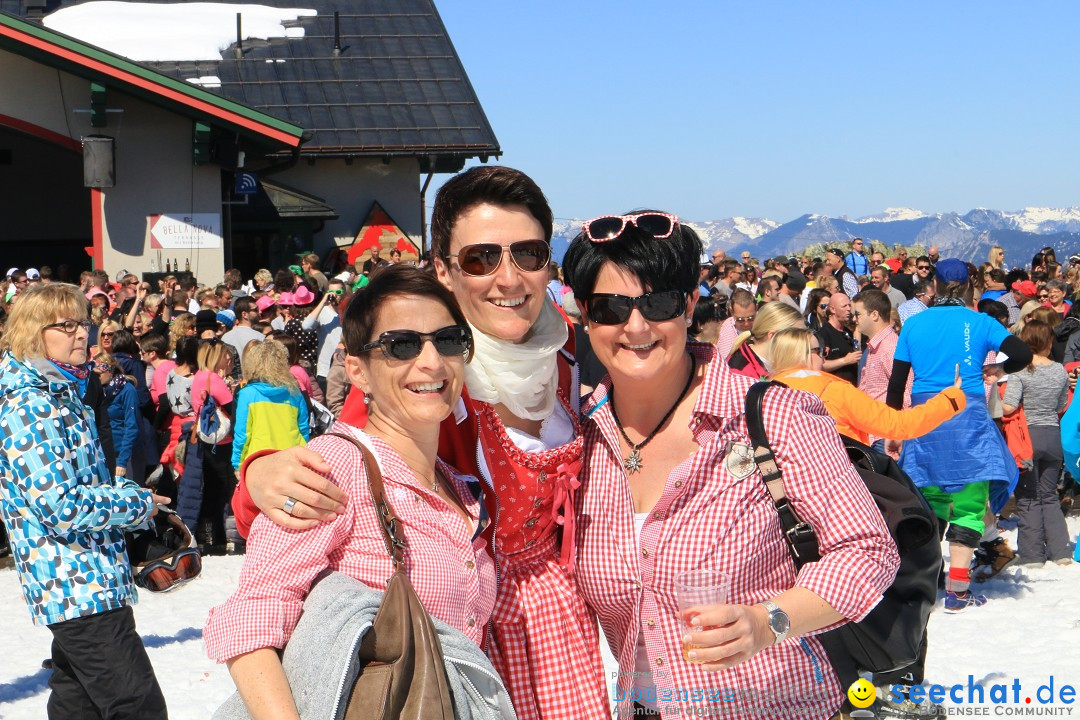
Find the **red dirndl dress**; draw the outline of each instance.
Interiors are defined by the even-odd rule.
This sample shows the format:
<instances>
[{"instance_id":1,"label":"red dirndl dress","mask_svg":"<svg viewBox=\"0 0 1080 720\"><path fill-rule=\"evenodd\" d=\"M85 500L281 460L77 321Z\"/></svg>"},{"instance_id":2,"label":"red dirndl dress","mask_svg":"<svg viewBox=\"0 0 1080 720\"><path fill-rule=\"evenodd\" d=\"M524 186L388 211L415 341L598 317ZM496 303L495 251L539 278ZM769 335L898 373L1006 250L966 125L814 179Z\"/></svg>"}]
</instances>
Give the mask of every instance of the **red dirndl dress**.
<instances>
[{"instance_id":1,"label":"red dirndl dress","mask_svg":"<svg viewBox=\"0 0 1080 720\"><path fill-rule=\"evenodd\" d=\"M472 401L479 421L480 446L492 479L499 508L494 530L499 585L486 651L506 685L519 720L608 717L610 713L596 619L577 590L572 568L574 524L573 496L581 463L583 442L577 418L560 389L559 398L575 425L574 440L564 445L538 453L525 452L514 444L491 404Z\"/></svg>"}]
</instances>

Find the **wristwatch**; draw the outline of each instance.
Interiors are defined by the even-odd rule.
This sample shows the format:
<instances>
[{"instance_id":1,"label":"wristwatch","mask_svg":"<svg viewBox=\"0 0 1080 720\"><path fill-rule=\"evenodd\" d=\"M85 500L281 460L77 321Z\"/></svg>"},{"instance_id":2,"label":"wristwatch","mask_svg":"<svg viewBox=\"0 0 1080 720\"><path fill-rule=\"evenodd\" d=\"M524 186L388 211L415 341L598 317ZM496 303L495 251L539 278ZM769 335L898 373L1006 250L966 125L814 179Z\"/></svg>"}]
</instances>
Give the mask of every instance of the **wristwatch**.
<instances>
[{"instance_id":1,"label":"wristwatch","mask_svg":"<svg viewBox=\"0 0 1080 720\"><path fill-rule=\"evenodd\" d=\"M787 638L791 625L789 617L776 603L771 600L766 600L759 604L768 611L768 626L775 636L775 643L781 642Z\"/></svg>"}]
</instances>

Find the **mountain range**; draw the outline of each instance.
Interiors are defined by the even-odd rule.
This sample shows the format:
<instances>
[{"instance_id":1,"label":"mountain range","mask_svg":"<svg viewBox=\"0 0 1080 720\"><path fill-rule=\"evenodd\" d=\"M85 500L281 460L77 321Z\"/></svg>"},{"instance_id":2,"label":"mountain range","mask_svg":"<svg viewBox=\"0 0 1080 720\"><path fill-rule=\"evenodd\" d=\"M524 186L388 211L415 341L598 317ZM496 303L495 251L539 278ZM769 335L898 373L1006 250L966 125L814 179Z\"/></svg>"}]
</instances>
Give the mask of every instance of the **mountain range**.
<instances>
[{"instance_id":1,"label":"mountain range","mask_svg":"<svg viewBox=\"0 0 1080 720\"><path fill-rule=\"evenodd\" d=\"M977 263L986 260L990 246L1003 246L1009 266L1022 266L1030 262L1031 256L1045 246L1053 246L1060 261L1080 250L1080 207L1060 208L1029 207L1018 211L1005 211L977 208L963 214L953 212L929 214L911 208L888 208L883 213L854 219L843 216L835 218L818 214L806 214L782 224L767 218L734 217L704 222L683 221L701 235L708 255L721 248L731 256L748 249L757 258L804 254L821 257L829 246L846 247L853 237L860 237L888 254L899 245L907 248L910 255L923 254L930 245L937 245L941 257L955 257ZM560 261L570 241L581 228L581 220L556 220L552 244L554 257Z\"/></svg>"}]
</instances>

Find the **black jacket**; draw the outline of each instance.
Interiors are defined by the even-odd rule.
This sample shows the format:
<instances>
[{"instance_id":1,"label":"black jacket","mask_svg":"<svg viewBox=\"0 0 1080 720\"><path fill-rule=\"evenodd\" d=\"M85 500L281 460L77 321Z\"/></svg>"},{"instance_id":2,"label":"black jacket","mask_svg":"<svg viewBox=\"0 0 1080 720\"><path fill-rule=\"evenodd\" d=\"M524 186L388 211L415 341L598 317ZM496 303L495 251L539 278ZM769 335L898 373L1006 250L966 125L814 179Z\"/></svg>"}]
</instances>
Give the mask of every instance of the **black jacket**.
<instances>
[{"instance_id":1,"label":"black jacket","mask_svg":"<svg viewBox=\"0 0 1080 720\"><path fill-rule=\"evenodd\" d=\"M99 440L105 455L107 466L112 471L116 466L116 455L112 437L110 421L107 410L109 402L105 397L99 380L95 373L91 372L88 378L86 391L82 398L82 402L93 412L98 432Z\"/></svg>"}]
</instances>

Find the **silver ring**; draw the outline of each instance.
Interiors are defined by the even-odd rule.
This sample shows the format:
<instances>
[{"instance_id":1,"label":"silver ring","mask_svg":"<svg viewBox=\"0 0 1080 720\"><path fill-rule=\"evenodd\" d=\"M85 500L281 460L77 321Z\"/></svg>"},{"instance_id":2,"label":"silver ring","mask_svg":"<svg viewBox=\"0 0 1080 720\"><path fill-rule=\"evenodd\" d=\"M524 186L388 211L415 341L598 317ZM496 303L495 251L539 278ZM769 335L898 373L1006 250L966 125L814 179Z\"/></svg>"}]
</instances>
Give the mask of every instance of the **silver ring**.
<instances>
[{"instance_id":1,"label":"silver ring","mask_svg":"<svg viewBox=\"0 0 1080 720\"><path fill-rule=\"evenodd\" d=\"M285 512L291 516L296 505L298 501L294 498L290 497L287 497L282 507Z\"/></svg>"}]
</instances>

